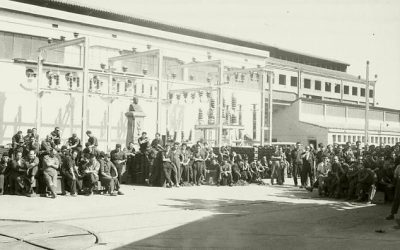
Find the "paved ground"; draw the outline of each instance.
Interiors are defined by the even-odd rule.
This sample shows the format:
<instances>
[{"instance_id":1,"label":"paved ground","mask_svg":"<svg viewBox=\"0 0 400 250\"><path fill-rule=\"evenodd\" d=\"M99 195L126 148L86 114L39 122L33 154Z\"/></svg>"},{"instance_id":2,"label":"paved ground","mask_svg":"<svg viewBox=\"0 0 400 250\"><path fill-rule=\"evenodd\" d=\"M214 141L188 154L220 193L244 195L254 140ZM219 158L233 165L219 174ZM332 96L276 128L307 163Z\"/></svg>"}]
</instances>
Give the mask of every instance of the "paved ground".
<instances>
[{"instance_id":1,"label":"paved ground","mask_svg":"<svg viewBox=\"0 0 400 250\"><path fill-rule=\"evenodd\" d=\"M124 196L113 197L98 195L90 197L60 197L55 200L37 197L33 198L10 196L0 196L0 249L79 249L77 248L98 250L105 249L139 249L170 248L185 249L189 248L220 249L341 249L399 249L400 239L400 231L393 221L387 221L383 219L391 208L387 205L369 205L332 200L318 199L316 192L312 194L291 185L279 186L248 185L250 186L226 187L205 186L197 187L184 187L171 189L131 186L123 186Z\"/></svg>"}]
</instances>

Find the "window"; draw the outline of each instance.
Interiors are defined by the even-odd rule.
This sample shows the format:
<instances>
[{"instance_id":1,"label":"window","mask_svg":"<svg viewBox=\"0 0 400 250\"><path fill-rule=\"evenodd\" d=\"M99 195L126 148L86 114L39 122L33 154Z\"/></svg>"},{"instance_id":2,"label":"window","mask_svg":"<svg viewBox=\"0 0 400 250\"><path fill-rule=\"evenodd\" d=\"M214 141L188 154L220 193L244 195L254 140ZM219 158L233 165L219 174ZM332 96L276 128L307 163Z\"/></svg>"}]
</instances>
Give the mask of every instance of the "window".
<instances>
[{"instance_id":1,"label":"window","mask_svg":"<svg viewBox=\"0 0 400 250\"><path fill-rule=\"evenodd\" d=\"M392 144L394 144L395 143L394 138L393 136L392 138Z\"/></svg>"},{"instance_id":2,"label":"window","mask_svg":"<svg viewBox=\"0 0 400 250\"><path fill-rule=\"evenodd\" d=\"M279 84L282 85L286 85L286 75L279 74Z\"/></svg>"},{"instance_id":3,"label":"window","mask_svg":"<svg viewBox=\"0 0 400 250\"><path fill-rule=\"evenodd\" d=\"M325 91L327 92L331 92L331 83L329 82L325 82Z\"/></svg>"},{"instance_id":4,"label":"window","mask_svg":"<svg viewBox=\"0 0 400 250\"><path fill-rule=\"evenodd\" d=\"M321 90L321 81L317 81L316 79L315 84L315 90Z\"/></svg>"},{"instance_id":5,"label":"window","mask_svg":"<svg viewBox=\"0 0 400 250\"><path fill-rule=\"evenodd\" d=\"M344 94L349 94L349 86L345 85L344 88Z\"/></svg>"},{"instance_id":6,"label":"window","mask_svg":"<svg viewBox=\"0 0 400 250\"><path fill-rule=\"evenodd\" d=\"M298 79L297 77L291 76L291 86L296 87L297 87L297 83Z\"/></svg>"},{"instance_id":7,"label":"window","mask_svg":"<svg viewBox=\"0 0 400 250\"><path fill-rule=\"evenodd\" d=\"M338 135L338 142L341 142L341 135Z\"/></svg>"},{"instance_id":8,"label":"window","mask_svg":"<svg viewBox=\"0 0 400 250\"><path fill-rule=\"evenodd\" d=\"M352 87L352 94L353 96L357 96L358 94L358 88L356 87Z\"/></svg>"},{"instance_id":9,"label":"window","mask_svg":"<svg viewBox=\"0 0 400 250\"><path fill-rule=\"evenodd\" d=\"M374 90L370 89L369 92L369 97L372 98L373 98L374 94Z\"/></svg>"},{"instance_id":10,"label":"window","mask_svg":"<svg viewBox=\"0 0 400 250\"><path fill-rule=\"evenodd\" d=\"M335 88L334 89L335 93L340 93L341 92L341 88L340 84L335 84Z\"/></svg>"},{"instance_id":11,"label":"window","mask_svg":"<svg viewBox=\"0 0 400 250\"><path fill-rule=\"evenodd\" d=\"M309 79L304 79L304 88L311 89L311 80Z\"/></svg>"},{"instance_id":12,"label":"window","mask_svg":"<svg viewBox=\"0 0 400 250\"><path fill-rule=\"evenodd\" d=\"M351 136L349 134L347 141L347 142L351 142Z\"/></svg>"},{"instance_id":13,"label":"window","mask_svg":"<svg viewBox=\"0 0 400 250\"><path fill-rule=\"evenodd\" d=\"M336 143L336 135L332 135L333 137L333 143Z\"/></svg>"},{"instance_id":14,"label":"window","mask_svg":"<svg viewBox=\"0 0 400 250\"><path fill-rule=\"evenodd\" d=\"M365 136L362 136L362 142L365 143Z\"/></svg>"},{"instance_id":15,"label":"window","mask_svg":"<svg viewBox=\"0 0 400 250\"><path fill-rule=\"evenodd\" d=\"M360 95L363 97L365 97L365 88L361 88L360 91Z\"/></svg>"},{"instance_id":16,"label":"window","mask_svg":"<svg viewBox=\"0 0 400 250\"><path fill-rule=\"evenodd\" d=\"M351 141L356 142L356 136L353 136L353 140Z\"/></svg>"}]
</instances>

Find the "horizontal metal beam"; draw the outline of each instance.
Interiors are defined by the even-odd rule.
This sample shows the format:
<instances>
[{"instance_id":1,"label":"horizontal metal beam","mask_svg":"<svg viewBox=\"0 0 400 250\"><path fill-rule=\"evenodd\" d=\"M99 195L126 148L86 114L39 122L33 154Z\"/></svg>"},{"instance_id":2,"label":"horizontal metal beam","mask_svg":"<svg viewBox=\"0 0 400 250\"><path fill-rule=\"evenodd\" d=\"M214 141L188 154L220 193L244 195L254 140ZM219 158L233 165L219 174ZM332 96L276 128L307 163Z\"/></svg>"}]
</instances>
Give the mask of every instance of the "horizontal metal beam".
<instances>
[{"instance_id":1,"label":"horizontal metal beam","mask_svg":"<svg viewBox=\"0 0 400 250\"><path fill-rule=\"evenodd\" d=\"M146 56L151 55L156 55L160 54L160 49L154 49L156 50L152 50L141 52L124 55L113 57L109 58L108 61L111 62L126 60L134 58Z\"/></svg>"},{"instance_id":2,"label":"horizontal metal beam","mask_svg":"<svg viewBox=\"0 0 400 250\"><path fill-rule=\"evenodd\" d=\"M192 92L200 91L202 90L207 91L216 90L216 87L198 87L200 88L195 88L179 89L170 90L167 92L171 93L175 93Z\"/></svg>"},{"instance_id":3,"label":"horizontal metal beam","mask_svg":"<svg viewBox=\"0 0 400 250\"><path fill-rule=\"evenodd\" d=\"M86 42L86 38L84 37L80 37L82 38L79 38L62 42L53 44L51 44L44 46L41 47L37 50L40 52L47 50L51 50L55 49L62 48L79 44Z\"/></svg>"},{"instance_id":4,"label":"horizontal metal beam","mask_svg":"<svg viewBox=\"0 0 400 250\"><path fill-rule=\"evenodd\" d=\"M177 68L190 68L202 66L220 66L221 64L221 60L210 60L212 61L195 62L193 62L177 66Z\"/></svg>"}]
</instances>

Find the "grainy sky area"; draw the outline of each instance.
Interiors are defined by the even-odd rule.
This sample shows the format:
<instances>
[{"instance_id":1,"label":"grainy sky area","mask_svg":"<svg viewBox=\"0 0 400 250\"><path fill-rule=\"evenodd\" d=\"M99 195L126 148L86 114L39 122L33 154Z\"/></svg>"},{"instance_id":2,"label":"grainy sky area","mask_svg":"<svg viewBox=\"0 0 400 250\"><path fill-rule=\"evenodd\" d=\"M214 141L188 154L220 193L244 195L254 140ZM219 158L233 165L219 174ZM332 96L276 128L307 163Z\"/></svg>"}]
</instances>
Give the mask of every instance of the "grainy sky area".
<instances>
[{"instance_id":1,"label":"grainy sky area","mask_svg":"<svg viewBox=\"0 0 400 250\"><path fill-rule=\"evenodd\" d=\"M134 15L212 32L265 43L288 49L347 62L351 65L347 71L352 74L365 76L365 64L367 60L371 62L370 66L371 78L378 74L377 101L380 106L400 108L400 1L396 0L350 0L325 1L319 0L289 0L285 1L273 0L139 0L74 0L97 5L112 10L121 11Z\"/></svg>"}]
</instances>

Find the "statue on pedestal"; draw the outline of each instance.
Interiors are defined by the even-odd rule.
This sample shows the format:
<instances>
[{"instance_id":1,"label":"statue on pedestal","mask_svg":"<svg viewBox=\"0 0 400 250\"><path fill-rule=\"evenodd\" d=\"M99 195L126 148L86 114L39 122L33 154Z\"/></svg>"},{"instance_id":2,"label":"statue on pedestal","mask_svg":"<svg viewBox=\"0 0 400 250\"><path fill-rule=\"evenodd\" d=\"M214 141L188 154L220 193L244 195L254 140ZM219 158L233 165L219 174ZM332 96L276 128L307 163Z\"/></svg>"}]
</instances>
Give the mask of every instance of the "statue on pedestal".
<instances>
[{"instance_id":1,"label":"statue on pedestal","mask_svg":"<svg viewBox=\"0 0 400 250\"><path fill-rule=\"evenodd\" d=\"M128 118L127 128L127 132L126 145L129 145L130 142L137 142L137 140L141 135L143 127L144 117L146 116L142 108L138 103L138 98L134 97L132 102L129 107L129 111L124 115Z\"/></svg>"}]
</instances>

